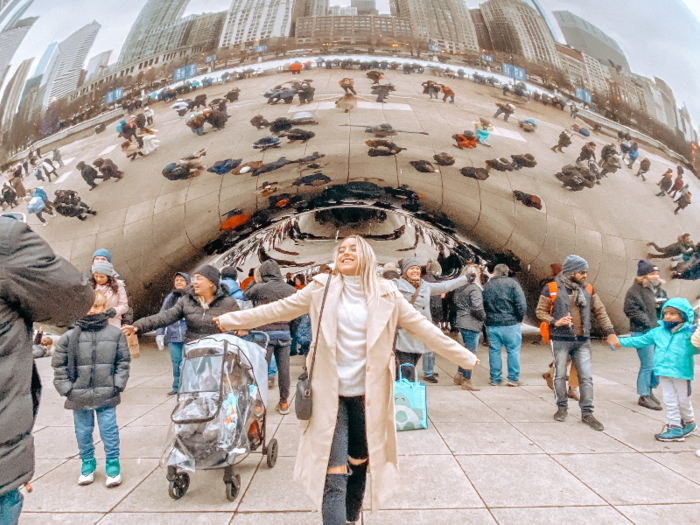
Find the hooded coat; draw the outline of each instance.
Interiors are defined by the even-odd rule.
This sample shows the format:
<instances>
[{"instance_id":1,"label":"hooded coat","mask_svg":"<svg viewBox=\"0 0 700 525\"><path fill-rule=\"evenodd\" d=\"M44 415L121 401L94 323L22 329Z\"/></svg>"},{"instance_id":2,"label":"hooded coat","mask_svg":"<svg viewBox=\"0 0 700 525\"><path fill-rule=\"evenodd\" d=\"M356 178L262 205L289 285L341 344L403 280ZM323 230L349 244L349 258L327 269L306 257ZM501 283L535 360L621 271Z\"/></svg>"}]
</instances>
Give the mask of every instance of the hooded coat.
<instances>
[{"instance_id":1,"label":"hooded coat","mask_svg":"<svg viewBox=\"0 0 700 525\"><path fill-rule=\"evenodd\" d=\"M61 257L57 257L47 243L22 222L6 217L0 217L0 325L2 329L0 340L0 496L5 494L30 481L34 472L34 439L31 433L38 408L41 386L39 376L33 365L32 346L32 324L37 323L65 326L84 316L94 303L94 292L86 276Z\"/></svg>"},{"instance_id":2,"label":"hooded coat","mask_svg":"<svg viewBox=\"0 0 700 525\"><path fill-rule=\"evenodd\" d=\"M157 335L165 335L165 339L166 343L181 343L185 341L185 337L187 326L184 319L180 319L168 327L166 327L157 329ZM186 292L185 290L179 291L174 289L166 297L163 302L160 312L163 312L173 307L177 302ZM177 272L174 277L181 276L186 280L188 287L191 283L191 279L189 274L184 272Z\"/></svg>"},{"instance_id":3,"label":"hooded coat","mask_svg":"<svg viewBox=\"0 0 700 525\"><path fill-rule=\"evenodd\" d=\"M394 419L393 385L395 374L395 360L393 352L394 334L399 326L410 335L422 341L433 351L470 370L476 362L476 356L445 335L404 299L391 281L380 280L379 300L368 305L366 341L367 353L365 408L369 459L372 477L370 488L371 509L377 509L386 504L393 494L401 490L398 468L397 440ZM338 309L343 288L343 277L319 274L303 289L286 299L248 310L222 316L219 323L227 330L252 328L270 320L288 321L309 313L313 335L318 345L312 384L313 413L309 421L300 421L301 437L295 469L294 478L303 488L316 508L321 509L326 475L338 410L338 372L336 362L336 341L338 322ZM327 278L331 279L319 332L319 315Z\"/></svg>"},{"instance_id":4,"label":"hooded coat","mask_svg":"<svg viewBox=\"0 0 700 525\"><path fill-rule=\"evenodd\" d=\"M81 161L76 167L80 169L81 177L85 180L88 185L93 185L96 178L98 178L98 174L96 170L92 166L88 165Z\"/></svg>"},{"instance_id":5,"label":"hooded coat","mask_svg":"<svg viewBox=\"0 0 700 525\"><path fill-rule=\"evenodd\" d=\"M109 324L107 317L103 314L88 316L78 321L78 326L65 333L59 341L52 359L52 366L54 370L54 385L59 394L66 397L65 408L72 410L83 410L117 406L120 402L120 394L125 388L127 383L131 358L126 337L119 329ZM71 346L76 345L77 352L72 365ZM73 341L77 335L79 341Z\"/></svg>"},{"instance_id":6,"label":"hooded coat","mask_svg":"<svg viewBox=\"0 0 700 525\"><path fill-rule=\"evenodd\" d=\"M481 287L475 281L470 283L455 290L453 296L453 300L456 310L455 328L470 330L481 333L485 318L485 314Z\"/></svg>"},{"instance_id":7,"label":"hooded coat","mask_svg":"<svg viewBox=\"0 0 700 525\"><path fill-rule=\"evenodd\" d=\"M263 282L254 284L247 287L243 293L245 300L252 301L254 307L271 303L288 297L296 293L296 289L287 283L283 277L281 271L277 262L273 260L266 260L260 267L260 272ZM263 331L281 331L290 329L288 322L276 322L261 326L259 329Z\"/></svg>"},{"instance_id":8,"label":"hooded coat","mask_svg":"<svg viewBox=\"0 0 700 525\"><path fill-rule=\"evenodd\" d=\"M171 308L154 315L138 320L134 324L142 334L160 328L165 328L182 319L186 324L185 342L189 343L205 336L220 333L213 319L225 313L239 310L239 306L235 298L231 297L227 288L221 285L217 286L213 301L205 309L199 302L192 286L186 288L182 298Z\"/></svg>"},{"instance_id":9,"label":"hooded coat","mask_svg":"<svg viewBox=\"0 0 700 525\"><path fill-rule=\"evenodd\" d=\"M681 311L685 316L685 322L677 326L671 331L667 330L663 325L657 327L638 337L620 338L620 342L623 347L630 347L639 348L650 345L655 345L654 358L654 371L657 376L668 377L692 381L694 377L694 356L700 352L696 346L700 346L700 335L692 331L691 327L694 323L695 315L691 305L685 298L671 298L665 303L664 308L671 307Z\"/></svg>"}]
</instances>

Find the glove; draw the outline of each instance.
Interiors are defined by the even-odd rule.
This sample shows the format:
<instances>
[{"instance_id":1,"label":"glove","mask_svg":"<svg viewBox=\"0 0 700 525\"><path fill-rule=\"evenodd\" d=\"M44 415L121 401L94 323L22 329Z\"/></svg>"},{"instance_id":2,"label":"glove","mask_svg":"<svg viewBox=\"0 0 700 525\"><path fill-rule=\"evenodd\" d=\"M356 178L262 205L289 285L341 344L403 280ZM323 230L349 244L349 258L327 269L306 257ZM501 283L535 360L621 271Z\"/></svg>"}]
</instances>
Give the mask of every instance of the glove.
<instances>
[{"instance_id":1,"label":"glove","mask_svg":"<svg viewBox=\"0 0 700 525\"><path fill-rule=\"evenodd\" d=\"M156 343L160 351L164 350L164 340L165 336L163 335L157 335L156 338Z\"/></svg>"},{"instance_id":2,"label":"glove","mask_svg":"<svg viewBox=\"0 0 700 525\"><path fill-rule=\"evenodd\" d=\"M112 318L116 317L116 312L115 308L110 308L106 310L105 313L108 318Z\"/></svg>"}]
</instances>

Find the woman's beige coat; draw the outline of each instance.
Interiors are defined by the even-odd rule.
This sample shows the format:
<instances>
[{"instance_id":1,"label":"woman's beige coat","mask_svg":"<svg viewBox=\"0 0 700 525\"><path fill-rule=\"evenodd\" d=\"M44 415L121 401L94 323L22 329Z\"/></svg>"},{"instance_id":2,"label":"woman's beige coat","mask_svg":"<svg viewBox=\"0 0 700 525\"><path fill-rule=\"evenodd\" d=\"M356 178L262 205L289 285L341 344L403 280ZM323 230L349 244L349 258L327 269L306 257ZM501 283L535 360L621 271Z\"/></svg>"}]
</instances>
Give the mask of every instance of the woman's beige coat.
<instances>
[{"instance_id":1,"label":"woman's beige coat","mask_svg":"<svg viewBox=\"0 0 700 525\"><path fill-rule=\"evenodd\" d=\"M397 327L402 327L412 336L424 342L430 349L464 368L472 369L476 361L475 355L445 335L407 302L391 281L380 280L381 288L379 301L368 305L367 330L366 407L366 425L371 477L371 493L372 509L381 508L400 487L394 414L393 385L395 374L395 361L392 347ZM322 505L324 486L338 409L338 375L335 355L338 318L337 312L343 285L342 276L332 276L321 324L321 333L317 334L318 321L327 275L318 275L303 289L288 298L248 310L226 314L219 318L221 327L226 330L251 329L275 320L289 321L309 312L314 339L318 338L318 350L312 382L313 413L310 421L301 421L302 435L298 452L294 478L304 489L319 510Z\"/></svg>"}]
</instances>

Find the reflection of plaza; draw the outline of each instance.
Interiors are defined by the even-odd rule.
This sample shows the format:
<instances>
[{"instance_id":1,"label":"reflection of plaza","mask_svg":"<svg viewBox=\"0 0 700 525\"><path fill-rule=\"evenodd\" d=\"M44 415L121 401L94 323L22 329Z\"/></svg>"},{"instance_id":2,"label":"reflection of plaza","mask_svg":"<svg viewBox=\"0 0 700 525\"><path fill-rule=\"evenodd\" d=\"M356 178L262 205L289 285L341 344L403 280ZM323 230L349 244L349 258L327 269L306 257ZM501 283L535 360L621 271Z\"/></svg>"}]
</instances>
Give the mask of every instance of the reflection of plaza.
<instances>
[{"instance_id":1,"label":"reflection of plaza","mask_svg":"<svg viewBox=\"0 0 700 525\"><path fill-rule=\"evenodd\" d=\"M233 209L262 220L296 211L280 195L310 200L325 188L292 184L303 175L295 163L253 178L248 174L222 176L207 172L190 180L170 181L161 176L162 168L186 154L207 148L206 166L228 158L273 163L283 156L291 160L324 153L322 172L332 185L365 180L384 188L405 186L420 197L418 210L446 214L459 234L490 251L511 251L520 259L523 270L536 280L549 273L549 265L575 252L589 260L590 277L616 323L624 324L621 295L636 273L637 260L647 257L647 240L669 245L680 233L697 231L698 220L692 207L674 216L671 199L654 197L655 184L663 172L676 164L641 144L642 154L653 162L645 183L624 166L592 189L574 193L562 187L553 174L575 160L585 140L577 135L564 154L550 151L561 131L572 123L568 113L534 102L527 104L508 99L516 105L515 115L507 122L493 121L492 148L454 149L451 135L472 128L478 117L492 117L496 102L504 102L500 90L458 79L448 81L457 94L455 105L423 96L421 83L431 77L386 71L386 79L397 87L383 107L378 108L369 92L370 82L361 71L315 70L303 73L316 87L314 106L267 105L261 94L274 85L289 79L288 75L265 76L207 88L208 100L223 96L233 84L241 89L240 100L228 105L229 120L224 130L195 136L168 103L153 104L160 148L146 157L129 162L120 151L113 123L100 135L79 136L60 148L67 166L59 171L59 181L45 185L51 195L57 189L75 189L99 215L82 222L57 217L42 232L57 251L85 270L96 247L110 248L135 297L146 297L145 287L204 256L202 248L219 235L219 227ZM261 114L270 121L311 109L320 124L306 127L317 135L306 143L284 141L280 149L253 150L252 143L267 135L248 124L253 115ZM428 133L402 133L391 139L406 150L395 156L370 157L365 142L370 137L361 126L388 122L398 129ZM468 166L484 167L486 160L528 153L535 155L536 168L502 172L492 171L487 180L479 181L462 176L459 169ZM74 166L80 161L92 162L97 157L110 157L126 175L120 182L106 181L90 192ZM354 76L359 99L368 103L346 114L332 104L343 93L337 83L345 76ZM444 151L457 158L454 166L441 166L438 173L419 173L409 162L427 160ZM670 294L695 299L696 284L674 281L667 284ZM512 197L514 189L541 197L543 210L526 207ZM539 125L536 133L524 133L517 121L533 117ZM614 141L612 137L593 133L591 138L599 147ZM669 277L668 267L662 264L662 276Z\"/></svg>"}]
</instances>

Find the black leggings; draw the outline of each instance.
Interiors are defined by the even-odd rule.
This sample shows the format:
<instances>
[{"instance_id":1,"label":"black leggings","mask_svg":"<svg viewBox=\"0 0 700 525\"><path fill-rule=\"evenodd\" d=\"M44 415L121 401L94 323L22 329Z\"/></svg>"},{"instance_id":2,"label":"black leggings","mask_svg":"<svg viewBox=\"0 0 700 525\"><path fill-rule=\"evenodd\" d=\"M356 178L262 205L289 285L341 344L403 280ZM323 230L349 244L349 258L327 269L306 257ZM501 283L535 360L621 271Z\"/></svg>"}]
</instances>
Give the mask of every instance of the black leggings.
<instances>
[{"instance_id":1,"label":"black leggings","mask_svg":"<svg viewBox=\"0 0 700 525\"><path fill-rule=\"evenodd\" d=\"M339 400L337 420L329 459L328 468L347 465L349 474L326 474L323 504L323 525L345 525L347 521L353 522L359 519L365 489L368 461L360 465L349 464L349 458L360 460L368 458L368 449L366 435L365 410L365 396L346 397L340 396Z\"/></svg>"}]
</instances>

